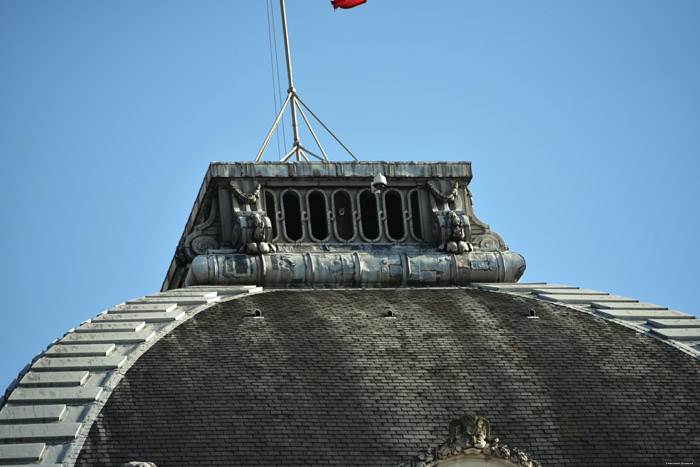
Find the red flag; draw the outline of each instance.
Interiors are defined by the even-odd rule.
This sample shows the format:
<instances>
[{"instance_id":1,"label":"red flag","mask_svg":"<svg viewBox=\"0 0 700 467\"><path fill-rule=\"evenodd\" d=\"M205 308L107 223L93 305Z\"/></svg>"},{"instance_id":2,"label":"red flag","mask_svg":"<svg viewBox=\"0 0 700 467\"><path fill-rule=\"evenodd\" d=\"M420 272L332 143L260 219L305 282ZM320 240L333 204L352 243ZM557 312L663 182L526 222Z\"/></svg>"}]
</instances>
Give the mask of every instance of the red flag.
<instances>
[{"instance_id":1,"label":"red flag","mask_svg":"<svg viewBox=\"0 0 700 467\"><path fill-rule=\"evenodd\" d=\"M334 10L338 8L345 9L349 9L365 3L368 0L331 0Z\"/></svg>"}]
</instances>

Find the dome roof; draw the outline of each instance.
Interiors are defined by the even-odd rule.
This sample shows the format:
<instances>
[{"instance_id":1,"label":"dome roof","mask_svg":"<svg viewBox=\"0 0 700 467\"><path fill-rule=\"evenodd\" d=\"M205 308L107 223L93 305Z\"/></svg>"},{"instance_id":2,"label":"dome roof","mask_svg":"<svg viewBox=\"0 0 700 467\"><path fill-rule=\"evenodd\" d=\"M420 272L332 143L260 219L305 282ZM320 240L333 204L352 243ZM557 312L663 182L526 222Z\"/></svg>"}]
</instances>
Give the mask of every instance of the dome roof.
<instances>
[{"instance_id":1,"label":"dome roof","mask_svg":"<svg viewBox=\"0 0 700 467\"><path fill-rule=\"evenodd\" d=\"M539 284L485 284L470 288L413 288L361 290L271 290L237 287L199 287L161 293L117 306L71 332L41 355L12 391L0 413L0 460L43 464L115 465L134 460L152 461L157 465L236 464L397 465L445 439L450 421L470 412L490 420L492 436L523 450L545 465L598 465L613 458L630 465L691 459L700 449L700 389L700 365L692 343L665 340L642 327L665 313L687 321L687 331L698 321L674 312L570 287ZM628 312L657 317L644 321L618 321L623 312L599 307L624 302Z\"/></svg>"}]
</instances>

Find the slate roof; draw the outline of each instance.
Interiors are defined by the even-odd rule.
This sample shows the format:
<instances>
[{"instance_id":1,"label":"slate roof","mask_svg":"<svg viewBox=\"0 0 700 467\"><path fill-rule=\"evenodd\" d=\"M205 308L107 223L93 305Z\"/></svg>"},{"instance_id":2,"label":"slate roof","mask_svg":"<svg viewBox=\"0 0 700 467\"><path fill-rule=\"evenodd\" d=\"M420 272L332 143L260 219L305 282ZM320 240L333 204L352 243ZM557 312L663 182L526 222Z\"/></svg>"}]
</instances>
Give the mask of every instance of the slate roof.
<instances>
[{"instance_id":1,"label":"slate roof","mask_svg":"<svg viewBox=\"0 0 700 467\"><path fill-rule=\"evenodd\" d=\"M216 291L184 289L156 294L122 303L71 330L34 358L30 365L26 366L0 399L0 465L13 465L72 466L93 422L114 388L136 360L161 338L199 312L221 299L259 292L261 287L223 287Z\"/></svg>"},{"instance_id":2,"label":"slate roof","mask_svg":"<svg viewBox=\"0 0 700 467\"><path fill-rule=\"evenodd\" d=\"M531 295L532 290L506 294L479 289L435 289L270 291L207 306L163 336L137 359L121 378L92 424L76 465L114 465L133 460L153 461L158 465L396 465L441 442L451 420L468 412L484 416L491 422L492 435L511 446L523 448L545 465L662 465L666 462L697 461L700 456L700 362L673 346L603 317ZM394 311L396 318L386 318L387 310ZM264 317L254 318L256 308ZM538 318L528 318L531 309Z\"/></svg>"}]
</instances>

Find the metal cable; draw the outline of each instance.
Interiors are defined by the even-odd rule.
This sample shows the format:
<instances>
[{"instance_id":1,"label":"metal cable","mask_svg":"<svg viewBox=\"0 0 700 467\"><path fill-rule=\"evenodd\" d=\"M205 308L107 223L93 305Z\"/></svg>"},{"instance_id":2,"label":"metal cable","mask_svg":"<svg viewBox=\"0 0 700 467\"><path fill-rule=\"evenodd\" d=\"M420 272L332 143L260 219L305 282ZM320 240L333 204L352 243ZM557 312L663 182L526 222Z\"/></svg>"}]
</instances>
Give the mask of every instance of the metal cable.
<instances>
[{"instance_id":1,"label":"metal cable","mask_svg":"<svg viewBox=\"0 0 700 467\"><path fill-rule=\"evenodd\" d=\"M282 102L281 82L279 74L279 66L278 59L279 55L277 50L276 31L274 17L273 15L272 23L273 39L275 60L276 64L277 77L277 81L279 97L279 102ZM284 150L287 151L287 143L285 130L284 115L282 115L282 121L281 119L283 138ZM270 3L270 9L273 9L272 3Z\"/></svg>"}]
</instances>

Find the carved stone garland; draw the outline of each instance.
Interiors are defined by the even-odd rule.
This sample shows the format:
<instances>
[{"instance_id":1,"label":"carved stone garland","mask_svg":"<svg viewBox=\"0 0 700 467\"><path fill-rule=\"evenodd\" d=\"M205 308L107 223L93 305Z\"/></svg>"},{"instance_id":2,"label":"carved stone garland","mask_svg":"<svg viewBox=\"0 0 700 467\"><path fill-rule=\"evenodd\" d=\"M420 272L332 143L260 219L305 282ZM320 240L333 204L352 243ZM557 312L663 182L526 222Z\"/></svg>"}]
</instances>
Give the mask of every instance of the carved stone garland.
<instances>
[{"instance_id":1,"label":"carved stone garland","mask_svg":"<svg viewBox=\"0 0 700 467\"><path fill-rule=\"evenodd\" d=\"M400 464L400 467L438 467L443 464L447 464L452 457L456 461L467 456L478 459L487 459L496 458L510 463L515 466L530 467L541 467L540 463L530 458L526 452L517 448L509 448L506 444L499 444L499 438L490 438L490 423L484 417L468 414L454 420L450 423L448 439L437 447L430 448L416 456L413 460L405 464Z\"/></svg>"},{"instance_id":2,"label":"carved stone garland","mask_svg":"<svg viewBox=\"0 0 700 467\"><path fill-rule=\"evenodd\" d=\"M435 198L437 200L443 203L453 202L457 196L459 184L456 181L453 188L450 192L446 193L440 191L432 182L428 181L427 184L429 188L431 193Z\"/></svg>"},{"instance_id":3,"label":"carved stone garland","mask_svg":"<svg viewBox=\"0 0 700 467\"><path fill-rule=\"evenodd\" d=\"M259 183L254 191L250 193L246 193L242 191L237 187L233 181L231 180L230 185L235 195L242 203L250 205L250 204L254 204L258 201L260 194L261 188L261 184Z\"/></svg>"}]
</instances>

